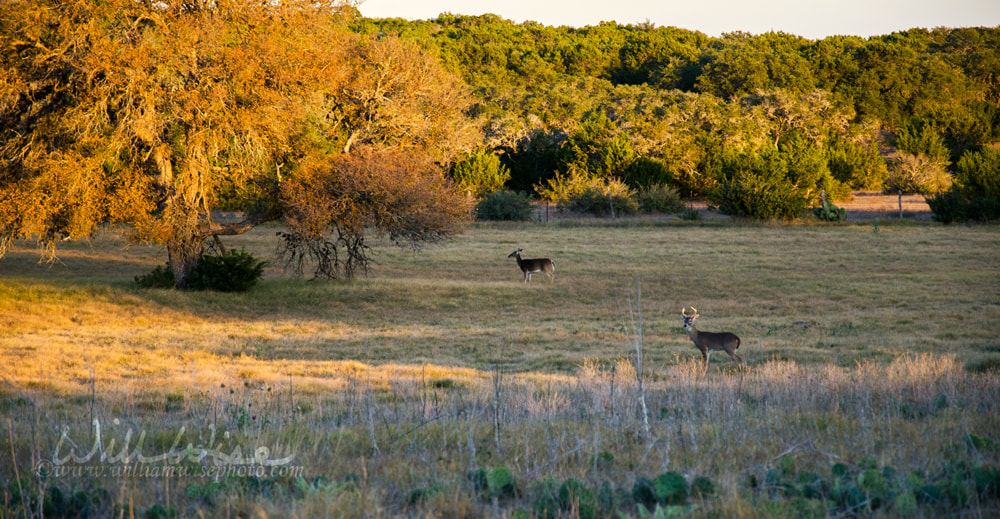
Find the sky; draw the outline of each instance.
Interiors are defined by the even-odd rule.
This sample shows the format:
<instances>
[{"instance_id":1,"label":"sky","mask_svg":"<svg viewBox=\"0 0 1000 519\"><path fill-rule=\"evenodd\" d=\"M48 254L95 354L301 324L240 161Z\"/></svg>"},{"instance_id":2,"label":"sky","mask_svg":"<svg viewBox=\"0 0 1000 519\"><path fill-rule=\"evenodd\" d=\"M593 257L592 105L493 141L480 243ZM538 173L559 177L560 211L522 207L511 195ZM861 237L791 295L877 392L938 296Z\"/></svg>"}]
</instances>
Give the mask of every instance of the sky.
<instances>
[{"instance_id":1,"label":"sky","mask_svg":"<svg viewBox=\"0 0 1000 519\"><path fill-rule=\"evenodd\" d=\"M658 26L671 26L683 29L700 31L714 37L726 32L742 31L756 34L779 31L812 39L821 39L832 35L873 36L913 28L1000 26L1000 0L676 0L365 0L358 7L364 16L374 18L432 19L443 13L474 15L490 13L518 23L530 20L546 25L579 27L598 24L602 21L615 21L621 24L634 24L649 21Z\"/></svg>"}]
</instances>

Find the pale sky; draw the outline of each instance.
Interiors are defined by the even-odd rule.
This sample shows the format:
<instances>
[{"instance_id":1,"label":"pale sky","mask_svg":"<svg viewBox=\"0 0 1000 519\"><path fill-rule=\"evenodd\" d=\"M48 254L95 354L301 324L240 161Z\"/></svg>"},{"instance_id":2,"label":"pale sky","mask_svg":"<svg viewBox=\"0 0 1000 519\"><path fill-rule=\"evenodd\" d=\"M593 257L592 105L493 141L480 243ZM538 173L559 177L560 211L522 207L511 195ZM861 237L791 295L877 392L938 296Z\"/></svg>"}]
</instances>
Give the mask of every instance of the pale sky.
<instances>
[{"instance_id":1,"label":"pale sky","mask_svg":"<svg viewBox=\"0 0 1000 519\"><path fill-rule=\"evenodd\" d=\"M916 27L929 29L940 27L1000 26L1000 0L706 0L365 0L358 7L364 16L374 18L432 19L443 13L474 15L491 13L517 23L532 20L546 25L579 27L598 24L602 21L615 21L621 24L633 24L649 21L659 26L669 26L700 31L713 37L725 32L741 31L759 34L774 30L814 39L835 35L873 36Z\"/></svg>"}]
</instances>

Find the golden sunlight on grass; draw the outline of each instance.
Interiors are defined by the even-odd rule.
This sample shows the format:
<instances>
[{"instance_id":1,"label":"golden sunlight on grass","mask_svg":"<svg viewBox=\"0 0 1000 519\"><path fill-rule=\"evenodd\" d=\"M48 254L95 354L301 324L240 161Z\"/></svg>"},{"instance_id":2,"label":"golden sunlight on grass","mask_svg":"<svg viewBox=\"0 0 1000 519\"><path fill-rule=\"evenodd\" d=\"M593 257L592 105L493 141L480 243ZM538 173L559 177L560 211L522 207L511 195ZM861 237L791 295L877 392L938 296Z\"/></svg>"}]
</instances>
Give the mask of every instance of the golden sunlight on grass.
<instances>
[{"instance_id":1,"label":"golden sunlight on grass","mask_svg":"<svg viewBox=\"0 0 1000 519\"><path fill-rule=\"evenodd\" d=\"M157 505L183 516L212 515L299 517L334 508L349 516L513 515L549 505L572 517L575 504L558 504L559 490L574 481L625 515L640 516L642 482L671 471L714 491L683 502L699 506L688 515L787 516L958 512L988 515L998 503L989 486L978 488L973 472L1000 466L1000 356L1000 274L996 262L1000 233L994 227L842 226L833 227L715 226L571 222L564 225L479 225L452 242L417 252L380 247L371 276L350 282L293 281L271 266L263 283L246 294L137 290L130 280L163 261L156 249L122 248L121 238L108 231L88 245L72 244L61 263L40 266L30 251L15 248L0 264L0 412L8 418L0 474L21 473L21 486L35 492L85 492L81 499L132 515L154 514ZM291 474L200 478L39 475L66 433L80 452L93 443L96 422L105 438L146 435L145 452L173 452L175 444L196 450L217 433L225 438L226 452L264 448L295 463ZM697 306L704 331L731 331L741 336L745 369L718 353L707 368L679 322L681 306ZM536 279L526 286L508 254L518 246L556 260L556 282ZM644 387L639 391L628 311L638 283L642 288ZM273 232L264 229L233 241L265 258L273 248ZM9 492L0 513L25 509L24 500ZM165 468L218 469L206 461L186 460ZM876 468L886 483L872 487ZM509 473L512 487L494 486ZM902 501L886 501L882 487Z\"/></svg>"}]
</instances>

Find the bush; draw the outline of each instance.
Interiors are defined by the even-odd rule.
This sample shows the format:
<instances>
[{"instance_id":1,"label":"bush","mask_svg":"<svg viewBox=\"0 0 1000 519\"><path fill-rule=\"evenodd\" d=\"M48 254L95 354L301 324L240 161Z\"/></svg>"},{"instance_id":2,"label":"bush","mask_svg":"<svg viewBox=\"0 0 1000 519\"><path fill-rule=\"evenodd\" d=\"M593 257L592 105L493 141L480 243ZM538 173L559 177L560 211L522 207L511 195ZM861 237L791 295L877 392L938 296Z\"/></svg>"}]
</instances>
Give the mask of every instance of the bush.
<instances>
[{"instance_id":1,"label":"bush","mask_svg":"<svg viewBox=\"0 0 1000 519\"><path fill-rule=\"evenodd\" d=\"M956 183L959 190L972 200L979 197L994 198L1000 197L1000 149L986 148L978 152L966 151L957 163L956 174Z\"/></svg>"},{"instance_id":2,"label":"bush","mask_svg":"<svg viewBox=\"0 0 1000 519\"><path fill-rule=\"evenodd\" d=\"M176 287L176 282L173 274L169 269L164 266L157 266L152 272L142 275L138 275L134 278L136 285L140 288L152 288L171 289Z\"/></svg>"},{"instance_id":3,"label":"bush","mask_svg":"<svg viewBox=\"0 0 1000 519\"><path fill-rule=\"evenodd\" d=\"M589 186L581 193L571 198L568 204L570 210L597 216L605 216L613 213L617 216L636 213L639 207L633 191L620 181L611 180L602 186Z\"/></svg>"},{"instance_id":4,"label":"bush","mask_svg":"<svg viewBox=\"0 0 1000 519\"><path fill-rule=\"evenodd\" d=\"M639 157L624 171L624 180L631 187L638 189L651 189L658 185L665 184L672 181L672 176L665 166L663 162L646 157Z\"/></svg>"},{"instance_id":5,"label":"bush","mask_svg":"<svg viewBox=\"0 0 1000 519\"><path fill-rule=\"evenodd\" d=\"M647 213L678 213L684 210L685 206L677 190L664 184L655 184L640 192L637 198L637 202L640 210Z\"/></svg>"},{"instance_id":6,"label":"bush","mask_svg":"<svg viewBox=\"0 0 1000 519\"><path fill-rule=\"evenodd\" d=\"M1000 219L1000 198L987 196L981 196L970 199L963 195L961 191L953 189L945 192L938 193L926 198L927 203L933 213L935 220L947 224L956 222L975 221L985 222Z\"/></svg>"},{"instance_id":7,"label":"bush","mask_svg":"<svg viewBox=\"0 0 1000 519\"><path fill-rule=\"evenodd\" d=\"M258 260L251 254L244 251L231 250L228 254L218 255L204 255L186 277L186 288L192 290L213 290L225 292L239 292L246 291L253 287L262 275L267 262Z\"/></svg>"},{"instance_id":8,"label":"bush","mask_svg":"<svg viewBox=\"0 0 1000 519\"><path fill-rule=\"evenodd\" d=\"M505 184L510 180L510 170L500 162L500 158L487 149L481 148L459 160L455 165L452 171L452 178L460 188L478 198L503 189Z\"/></svg>"},{"instance_id":9,"label":"bush","mask_svg":"<svg viewBox=\"0 0 1000 519\"><path fill-rule=\"evenodd\" d=\"M476 205L476 218L480 220L505 221L528 221L534 219L534 209L528 195L511 191L503 190L488 194Z\"/></svg>"},{"instance_id":10,"label":"bush","mask_svg":"<svg viewBox=\"0 0 1000 519\"><path fill-rule=\"evenodd\" d=\"M679 505L686 504L690 491L689 485L683 475L672 471L659 475L653 482L654 491L659 502L670 505Z\"/></svg>"},{"instance_id":11,"label":"bush","mask_svg":"<svg viewBox=\"0 0 1000 519\"><path fill-rule=\"evenodd\" d=\"M719 187L709 194L709 201L718 207L721 213L733 216L740 216L761 219L791 219L799 216L806 205L806 198L788 179L778 175L766 175L747 172L738 172L732 179L722 182Z\"/></svg>"}]
</instances>

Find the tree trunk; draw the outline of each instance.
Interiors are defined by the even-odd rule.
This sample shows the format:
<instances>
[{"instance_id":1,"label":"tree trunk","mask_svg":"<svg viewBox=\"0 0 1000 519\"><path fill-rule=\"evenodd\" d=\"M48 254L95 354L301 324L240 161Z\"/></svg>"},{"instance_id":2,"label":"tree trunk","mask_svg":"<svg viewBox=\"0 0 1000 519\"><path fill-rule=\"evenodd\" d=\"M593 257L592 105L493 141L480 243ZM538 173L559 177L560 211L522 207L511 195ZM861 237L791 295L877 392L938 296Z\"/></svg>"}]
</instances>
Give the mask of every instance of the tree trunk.
<instances>
[{"instance_id":1,"label":"tree trunk","mask_svg":"<svg viewBox=\"0 0 1000 519\"><path fill-rule=\"evenodd\" d=\"M187 284L187 276L197 265L202 254L205 238L195 233L185 233L181 230L178 234L184 234L184 236L176 236L166 244L168 255L168 267L173 273L178 289L185 289Z\"/></svg>"}]
</instances>

